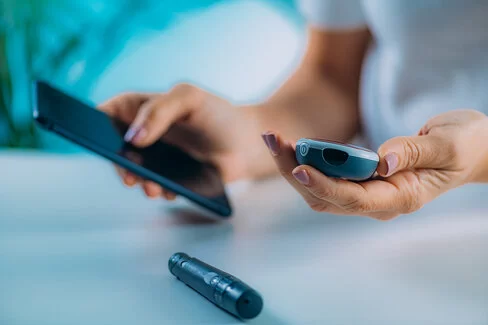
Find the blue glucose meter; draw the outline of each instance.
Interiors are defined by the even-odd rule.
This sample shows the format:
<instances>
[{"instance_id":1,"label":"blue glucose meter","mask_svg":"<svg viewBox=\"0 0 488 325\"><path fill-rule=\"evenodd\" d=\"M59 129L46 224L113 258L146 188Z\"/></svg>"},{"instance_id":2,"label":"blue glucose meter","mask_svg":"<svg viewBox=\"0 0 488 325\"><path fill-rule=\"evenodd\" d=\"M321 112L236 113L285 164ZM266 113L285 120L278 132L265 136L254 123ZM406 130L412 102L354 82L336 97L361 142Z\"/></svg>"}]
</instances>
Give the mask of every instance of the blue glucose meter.
<instances>
[{"instance_id":1,"label":"blue glucose meter","mask_svg":"<svg viewBox=\"0 0 488 325\"><path fill-rule=\"evenodd\" d=\"M296 142L296 158L299 164L312 166L327 176L355 181L363 181L369 179L375 174L379 161L379 157L377 153L371 150L352 145L327 140L302 138Z\"/></svg>"}]
</instances>

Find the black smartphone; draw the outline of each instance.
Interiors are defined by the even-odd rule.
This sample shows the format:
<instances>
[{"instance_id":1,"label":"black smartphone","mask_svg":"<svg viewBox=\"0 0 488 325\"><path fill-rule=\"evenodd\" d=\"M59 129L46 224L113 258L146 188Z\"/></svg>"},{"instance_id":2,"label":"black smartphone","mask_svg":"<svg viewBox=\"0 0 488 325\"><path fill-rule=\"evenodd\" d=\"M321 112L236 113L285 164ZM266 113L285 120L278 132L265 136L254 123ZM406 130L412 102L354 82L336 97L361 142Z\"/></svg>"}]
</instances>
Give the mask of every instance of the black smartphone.
<instances>
[{"instance_id":1,"label":"black smartphone","mask_svg":"<svg viewBox=\"0 0 488 325\"><path fill-rule=\"evenodd\" d=\"M164 137L150 146L143 148L136 147L123 140L128 125L98 110L83 102L68 95L44 81L34 81L33 116L38 125L113 162L123 168L128 170L144 179L150 180L175 193L182 196L222 217L229 217L232 213L232 208L229 202L221 176L217 169L213 165L196 159L180 149L166 142Z\"/></svg>"}]
</instances>

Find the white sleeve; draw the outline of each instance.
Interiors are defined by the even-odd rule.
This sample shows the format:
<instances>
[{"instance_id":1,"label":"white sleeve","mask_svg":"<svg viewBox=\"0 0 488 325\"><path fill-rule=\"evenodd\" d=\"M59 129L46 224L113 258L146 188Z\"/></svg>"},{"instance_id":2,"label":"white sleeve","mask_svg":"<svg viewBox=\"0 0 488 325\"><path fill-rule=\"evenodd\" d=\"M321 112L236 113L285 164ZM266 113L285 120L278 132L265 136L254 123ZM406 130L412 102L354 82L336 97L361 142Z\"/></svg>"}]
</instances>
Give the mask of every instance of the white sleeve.
<instances>
[{"instance_id":1,"label":"white sleeve","mask_svg":"<svg viewBox=\"0 0 488 325\"><path fill-rule=\"evenodd\" d=\"M366 25L366 20L363 11L361 0L299 0L299 7L301 12L309 24L321 28L341 29L358 28Z\"/></svg>"}]
</instances>

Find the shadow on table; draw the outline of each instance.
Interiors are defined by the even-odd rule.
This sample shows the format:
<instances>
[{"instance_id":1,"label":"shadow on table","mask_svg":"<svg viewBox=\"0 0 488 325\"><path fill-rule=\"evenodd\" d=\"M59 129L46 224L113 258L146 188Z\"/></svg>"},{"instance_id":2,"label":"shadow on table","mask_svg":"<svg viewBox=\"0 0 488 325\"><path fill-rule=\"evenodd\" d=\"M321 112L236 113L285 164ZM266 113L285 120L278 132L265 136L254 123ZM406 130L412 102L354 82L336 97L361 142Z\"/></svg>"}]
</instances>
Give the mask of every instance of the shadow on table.
<instances>
[{"instance_id":1,"label":"shadow on table","mask_svg":"<svg viewBox=\"0 0 488 325\"><path fill-rule=\"evenodd\" d=\"M173 226L196 225L217 225L221 223L226 221L226 219L217 217L196 209L189 207L172 207L174 208L165 209L165 213L169 214L165 217L164 224L167 226Z\"/></svg>"},{"instance_id":2,"label":"shadow on table","mask_svg":"<svg viewBox=\"0 0 488 325\"><path fill-rule=\"evenodd\" d=\"M269 325L287 325L291 323L287 322L277 316L266 310L264 310L255 320L247 322L246 323L258 325L258 324Z\"/></svg>"},{"instance_id":3,"label":"shadow on table","mask_svg":"<svg viewBox=\"0 0 488 325\"><path fill-rule=\"evenodd\" d=\"M215 305L186 285L170 275L156 275L150 282L145 279L144 283L138 283L138 290L142 290L144 298L145 296L148 310L158 310L157 314L164 315L164 319L171 320L169 324L219 324L226 325L235 324L266 325L288 325L289 323L285 321L271 311L267 309L266 300L264 296L264 308L260 315L254 319L243 321Z\"/></svg>"}]
</instances>

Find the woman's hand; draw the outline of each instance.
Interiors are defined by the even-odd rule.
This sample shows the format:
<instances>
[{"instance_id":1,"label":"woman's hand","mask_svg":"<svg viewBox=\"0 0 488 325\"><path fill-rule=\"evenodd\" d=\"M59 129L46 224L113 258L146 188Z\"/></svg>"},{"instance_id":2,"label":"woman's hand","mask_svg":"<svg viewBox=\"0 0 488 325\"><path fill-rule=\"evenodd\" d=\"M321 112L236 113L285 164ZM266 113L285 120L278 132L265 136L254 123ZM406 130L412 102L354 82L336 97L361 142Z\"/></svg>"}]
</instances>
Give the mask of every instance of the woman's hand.
<instances>
[{"instance_id":1,"label":"woman's hand","mask_svg":"<svg viewBox=\"0 0 488 325\"><path fill-rule=\"evenodd\" d=\"M450 189L472 182L488 181L488 116L473 110L459 110L442 114L433 118L422 128L417 136L392 138L379 148L380 162L377 170L379 178L359 183L327 177L310 166L297 166L294 148L291 144L281 141L279 136L273 133L264 134L263 137L270 150L281 173L304 198L313 210L337 214L366 216L381 220L389 220L399 215L413 212L419 209L425 204Z\"/></svg>"},{"instance_id":2,"label":"woman's hand","mask_svg":"<svg viewBox=\"0 0 488 325\"><path fill-rule=\"evenodd\" d=\"M194 86L182 84L177 86L168 93L147 94L139 93L129 93L118 96L101 105L99 109L127 123L130 127L125 136L125 140L136 146L143 147L150 145L164 136L165 140L196 157L212 163L219 169L226 182L249 176L249 169L247 164L250 159L247 155L253 150L244 150L244 148L257 146L249 143L253 138L250 133L254 126L247 110L234 107L228 102ZM154 198L162 196L170 200L175 198L174 194L163 189L158 185L152 182L142 180L125 170L117 169L124 182L129 188L140 182L147 196ZM262 147L259 138L259 132L255 130L257 143Z\"/></svg>"}]
</instances>

